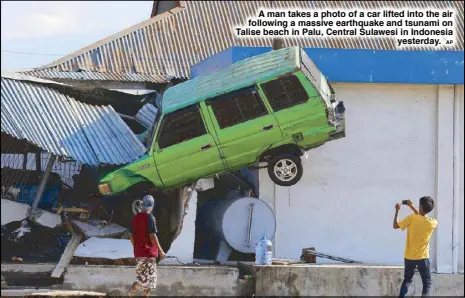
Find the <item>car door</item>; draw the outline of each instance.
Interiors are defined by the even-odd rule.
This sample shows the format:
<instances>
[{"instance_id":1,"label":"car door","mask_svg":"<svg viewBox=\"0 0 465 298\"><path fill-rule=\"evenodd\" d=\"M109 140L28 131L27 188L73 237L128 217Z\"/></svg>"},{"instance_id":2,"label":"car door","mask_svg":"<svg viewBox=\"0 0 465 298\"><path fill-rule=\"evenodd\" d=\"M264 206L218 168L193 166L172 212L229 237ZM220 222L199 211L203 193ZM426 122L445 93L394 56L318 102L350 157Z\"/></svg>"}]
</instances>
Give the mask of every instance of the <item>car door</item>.
<instances>
[{"instance_id":1,"label":"car door","mask_svg":"<svg viewBox=\"0 0 465 298\"><path fill-rule=\"evenodd\" d=\"M229 169L234 170L254 163L261 152L269 147L274 143L282 141L282 135L275 118L269 112L260 96L256 87L251 87L210 99L206 101L207 109L211 116L218 140L220 150Z\"/></svg>"},{"instance_id":2,"label":"car door","mask_svg":"<svg viewBox=\"0 0 465 298\"><path fill-rule=\"evenodd\" d=\"M194 182L199 179L213 175L224 170L224 166L220 156L218 148L212 136L207 129L205 122L199 109L199 105L196 104L191 106L175 111L164 116L157 134L155 145L154 159L161 179L164 187L170 187L182 185L186 183Z\"/></svg>"},{"instance_id":3,"label":"car door","mask_svg":"<svg viewBox=\"0 0 465 298\"><path fill-rule=\"evenodd\" d=\"M319 132L328 127L327 117L325 117L325 107L318 94L309 81L302 73L297 73L271 80L259 85L265 95L272 109L286 141L293 141L293 135L300 134L304 137L305 143L309 141L318 139Z\"/></svg>"}]
</instances>

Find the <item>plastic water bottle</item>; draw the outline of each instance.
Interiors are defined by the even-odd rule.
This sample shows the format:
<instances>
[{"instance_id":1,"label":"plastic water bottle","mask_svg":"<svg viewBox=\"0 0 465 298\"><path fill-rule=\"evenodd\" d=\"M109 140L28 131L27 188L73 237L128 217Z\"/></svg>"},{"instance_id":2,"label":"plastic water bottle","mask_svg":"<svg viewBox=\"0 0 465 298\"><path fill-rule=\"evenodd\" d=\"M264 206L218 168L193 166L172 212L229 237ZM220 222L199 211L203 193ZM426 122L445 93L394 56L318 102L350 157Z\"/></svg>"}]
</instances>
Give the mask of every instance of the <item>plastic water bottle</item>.
<instances>
[{"instance_id":1,"label":"plastic water bottle","mask_svg":"<svg viewBox=\"0 0 465 298\"><path fill-rule=\"evenodd\" d=\"M255 264L260 265L271 265L272 263L272 242L265 237L267 236L263 236L257 243L256 247L255 258Z\"/></svg>"}]
</instances>

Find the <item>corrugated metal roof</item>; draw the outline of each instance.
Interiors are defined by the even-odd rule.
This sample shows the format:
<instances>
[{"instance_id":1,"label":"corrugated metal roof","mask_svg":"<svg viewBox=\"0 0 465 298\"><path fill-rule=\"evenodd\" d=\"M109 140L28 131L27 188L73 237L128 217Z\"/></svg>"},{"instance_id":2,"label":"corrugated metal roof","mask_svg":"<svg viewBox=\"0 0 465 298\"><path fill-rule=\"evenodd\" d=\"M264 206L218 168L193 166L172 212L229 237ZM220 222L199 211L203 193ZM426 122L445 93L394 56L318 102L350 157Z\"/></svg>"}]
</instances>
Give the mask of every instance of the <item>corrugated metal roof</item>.
<instances>
[{"instance_id":1,"label":"corrugated metal roof","mask_svg":"<svg viewBox=\"0 0 465 298\"><path fill-rule=\"evenodd\" d=\"M163 77L189 78L191 66L232 46L272 47L273 41L272 36L258 39L238 39L233 30L236 25L242 25L248 17L256 14L259 8L274 7L285 9L298 8L310 9L327 8L362 8L371 9L390 6L396 8L452 8L457 11L456 40L454 47L448 48L441 46L435 50L464 50L463 36L464 24L463 1L457 1L263 1L188 1L185 9L174 14L166 12L80 50L45 66L54 71L45 73L45 70L36 70L28 73L40 77L57 78L60 71L73 73L77 70L86 70L90 78L94 74L99 81L99 76L112 76L116 74L128 75L120 80L147 80L160 82L151 76ZM383 50L397 49L394 40L382 38L307 38L284 38L284 46L298 46L306 48L385 49ZM422 46L401 48L403 50L426 49Z\"/></svg>"},{"instance_id":2,"label":"corrugated metal roof","mask_svg":"<svg viewBox=\"0 0 465 298\"><path fill-rule=\"evenodd\" d=\"M171 80L175 76L171 76L159 74L149 74L127 73L102 72L82 71L77 72L67 71L61 71L54 69L36 69L38 70L26 71L22 72L25 74L47 79L62 79L84 81L117 81L138 82L142 82L165 83Z\"/></svg>"},{"instance_id":3,"label":"corrugated metal roof","mask_svg":"<svg viewBox=\"0 0 465 298\"><path fill-rule=\"evenodd\" d=\"M85 104L44 85L28 81L22 81L1 77L1 131L6 133L18 139L24 139L55 155L70 157L82 163L90 165L107 164L125 164L131 162L144 154L147 150L126 124L122 120L111 106L98 107Z\"/></svg>"},{"instance_id":4,"label":"corrugated metal roof","mask_svg":"<svg viewBox=\"0 0 465 298\"><path fill-rule=\"evenodd\" d=\"M154 105L150 104L146 104L138 111L135 117L138 122L147 128L150 128L153 123L154 122L156 117L157 109Z\"/></svg>"},{"instance_id":5,"label":"corrugated metal roof","mask_svg":"<svg viewBox=\"0 0 465 298\"><path fill-rule=\"evenodd\" d=\"M176 109L181 108L202 100L242 88L250 86L256 83L270 78L288 73L292 71L300 66L299 47L291 47L275 51L272 51L237 62L221 70L212 73L212 74L195 78L167 89L162 99L162 109L163 113L167 113Z\"/></svg>"}]
</instances>

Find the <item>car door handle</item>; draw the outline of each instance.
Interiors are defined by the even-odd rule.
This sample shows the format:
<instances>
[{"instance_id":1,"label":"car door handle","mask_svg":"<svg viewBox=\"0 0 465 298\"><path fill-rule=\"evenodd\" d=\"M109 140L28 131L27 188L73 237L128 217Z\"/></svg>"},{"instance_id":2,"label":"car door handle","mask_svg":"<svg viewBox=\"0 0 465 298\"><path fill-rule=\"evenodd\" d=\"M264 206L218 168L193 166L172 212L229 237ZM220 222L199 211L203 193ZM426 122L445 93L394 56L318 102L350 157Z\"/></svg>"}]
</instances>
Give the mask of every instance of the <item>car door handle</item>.
<instances>
[{"instance_id":1,"label":"car door handle","mask_svg":"<svg viewBox=\"0 0 465 298\"><path fill-rule=\"evenodd\" d=\"M269 130L273 128L275 126L272 124L266 126L265 127L264 125L263 130Z\"/></svg>"},{"instance_id":2,"label":"car door handle","mask_svg":"<svg viewBox=\"0 0 465 298\"><path fill-rule=\"evenodd\" d=\"M211 148L211 144L207 144L203 145L200 149L201 150L205 150Z\"/></svg>"}]
</instances>

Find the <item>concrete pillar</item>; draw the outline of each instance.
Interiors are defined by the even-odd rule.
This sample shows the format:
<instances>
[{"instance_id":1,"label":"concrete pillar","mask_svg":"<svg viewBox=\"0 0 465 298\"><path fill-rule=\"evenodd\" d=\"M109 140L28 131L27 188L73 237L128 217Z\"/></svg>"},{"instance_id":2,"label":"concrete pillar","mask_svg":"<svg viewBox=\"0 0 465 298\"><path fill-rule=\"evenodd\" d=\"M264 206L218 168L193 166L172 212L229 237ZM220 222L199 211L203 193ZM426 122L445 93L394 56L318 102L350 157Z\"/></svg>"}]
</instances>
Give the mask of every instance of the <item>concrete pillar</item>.
<instances>
[{"instance_id":1,"label":"concrete pillar","mask_svg":"<svg viewBox=\"0 0 465 298\"><path fill-rule=\"evenodd\" d=\"M279 225L278 220L275 198L276 198L276 186L273 181L269 178L266 167L259 170L258 178L259 198L267 203L272 209L275 214L276 219L277 223L277 227ZM275 258L278 256L277 251L276 241L279 236L277 232L275 232L274 239L272 240L273 248L273 257ZM261 162L260 166L264 166L266 164Z\"/></svg>"},{"instance_id":2,"label":"concrete pillar","mask_svg":"<svg viewBox=\"0 0 465 298\"><path fill-rule=\"evenodd\" d=\"M177 257L175 258L167 258L159 263L162 264L179 264L178 261L185 264L192 263L194 254L195 234L195 225L197 209L197 192L194 191L191 196L188 206L186 209L187 214L185 215L181 232L178 236L173 242L169 250L166 254L169 257Z\"/></svg>"},{"instance_id":3,"label":"concrete pillar","mask_svg":"<svg viewBox=\"0 0 465 298\"><path fill-rule=\"evenodd\" d=\"M435 244L433 247L434 255L436 271L439 273L452 273L452 233L453 225L452 216L453 212L454 168L453 154L454 138L453 134L454 130L453 122L454 116L454 86L450 85L439 85L437 96L437 141L436 164L436 192L435 197L436 205L434 214L439 222L435 235Z\"/></svg>"}]
</instances>

